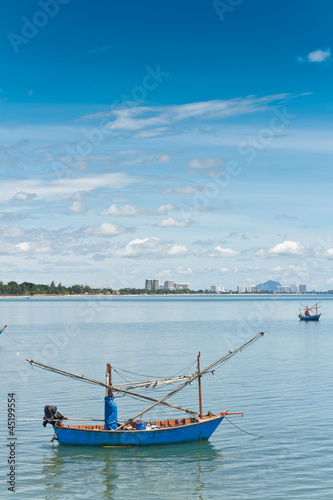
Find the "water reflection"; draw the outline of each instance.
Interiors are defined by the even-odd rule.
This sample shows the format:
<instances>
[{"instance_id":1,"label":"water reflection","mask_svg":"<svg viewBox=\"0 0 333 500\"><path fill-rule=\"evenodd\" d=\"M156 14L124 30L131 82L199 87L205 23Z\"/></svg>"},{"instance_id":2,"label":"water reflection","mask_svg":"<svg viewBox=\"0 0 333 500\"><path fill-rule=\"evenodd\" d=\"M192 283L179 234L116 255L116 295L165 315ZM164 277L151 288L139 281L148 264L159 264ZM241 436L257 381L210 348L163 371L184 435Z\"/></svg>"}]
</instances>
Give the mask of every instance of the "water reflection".
<instances>
[{"instance_id":1,"label":"water reflection","mask_svg":"<svg viewBox=\"0 0 333 500\"><path fill-rule=\"evenodd\" d=\"M208 441L203 442L147 447L94 447L54 446L43 458L43 474L45 478L45 493L51 495L55 490L65 495L75 495L75 482L80 481L80 491L90 492L107 499L114 499L119 492L119 498L126 498L130 491L136 491L139 498L152 497L164 487L166 492L170 487L170 479L175 487L177 482L182 484L182 491L187 493L191 498L203 498L202 494L207 476L216 470L218 465L225 461L221 451L216 448Z\"/></svg>"}]
</instances>

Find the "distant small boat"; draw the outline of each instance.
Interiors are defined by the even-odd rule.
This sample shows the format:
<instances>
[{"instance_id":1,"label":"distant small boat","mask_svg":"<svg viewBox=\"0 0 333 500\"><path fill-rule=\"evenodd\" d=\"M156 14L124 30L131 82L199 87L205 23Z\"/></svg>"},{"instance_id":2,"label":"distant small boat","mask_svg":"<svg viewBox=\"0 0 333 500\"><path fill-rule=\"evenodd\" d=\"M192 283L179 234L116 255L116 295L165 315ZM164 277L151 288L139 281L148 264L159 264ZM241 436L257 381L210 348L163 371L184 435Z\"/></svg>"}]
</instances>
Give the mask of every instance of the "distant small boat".
<instances>
[{"instance_id":1,"label":"distant small boat","mask_svg":"<svg viewBox=\"0 0 333 500\"><path fill-rule=\"evenodd\" d=\"M6 325L1 329L0 328L0 333L1 335L6 328L8 326Z\"/></svg>"},{"instance_id":2,"label":"distant small boat","mask_svg":"<svg viewBox=\"0 0 333 500\"><path fill-rule=\"evenodd\" d=\"M121 387L112 385L111 366L107 364L106 383L91 379L55 368L27 359L30 364L67 376L77 378L106 388L106 393L104 407L104 425L64 425L63 420L89 420L91 419L69 418L65 417L58 412L56 406L47 405L44 409L44 416L43 425L52 424L55 434L51 441L56 440L61 444L71 445L106 446L128 446L159 445L207 440L226 416L231 415L243 414L243 412L231 413L227 410L214 414L209 411L203 415L201 396L201 379L204 374L211 373L234 355L253 343L264 335L263 331L251 339L208 366L204 370L200 369L200 352L197 359L197 371L191 374L163 379L134 382ZM153 404L130 419L119 421L117 414L117 406L114 400L114 393L118 393L149 401ZM198 380L199 396L199 411L189 410L185 408L167 403L167 399L197 379ZM142 415L159 404L186 412L189 417L149 421L142 421ZM154 389L171 383L181 384L174 390L159 400L135 392L136 389L141 387Z\"/></svg>"},{"instance_id":3,"label":"distant small boat","mask_svg":"<svg viewBox=\"0 0 333 500\"><path fill-rule=\"evenodd\" d=\"M321 315L318 311L318 304L313 305L315 306L309 307L308 305L304 306L304 313L299 312L301 313L298 316L301 321L319 321Z\"/></svg>"}]
</instances>

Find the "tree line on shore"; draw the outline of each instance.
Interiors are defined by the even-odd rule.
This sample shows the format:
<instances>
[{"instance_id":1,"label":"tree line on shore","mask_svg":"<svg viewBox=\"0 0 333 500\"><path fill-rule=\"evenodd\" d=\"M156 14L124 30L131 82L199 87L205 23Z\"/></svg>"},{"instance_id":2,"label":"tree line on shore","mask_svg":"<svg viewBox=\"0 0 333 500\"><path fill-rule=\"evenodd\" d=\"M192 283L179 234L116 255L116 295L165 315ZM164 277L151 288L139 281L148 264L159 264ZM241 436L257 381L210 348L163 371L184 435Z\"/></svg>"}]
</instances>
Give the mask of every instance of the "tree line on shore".
<instances>
[{"instance_id":1,"label":"tree line on shore","mask_svg":"<svg viewBox=\"0 0 333 500\"><path fill-rule=\"evenodd\" d=\"M60 282L57 286L53 280L50 285L44 284L36 284L29 282L24 282L19 284L15 281L11 281L6 284L0 281L0 295L30 296L37 295L78 295L87 294L91 295L102 294L133 295L174 293L178 294L189 293L199 293L187 290L177 290L173 291L165 290L151 291L144 289L129 288L117 289L107 288L109 287L101 288L94 288L87 285L77 284L68 287L61 284ZM202 290L198 292L203 292Z\"/></svg>"},{"instance_id":2,"label":"tree line on shore","mask_svg":"<svg viewBox=\"0 0 333 500\"><path fill-rule=\"evenodd\" d=\"M0 280L0 295L35 295L39 294L54 295L66 295L92 293L98 293L88 286L78 285L78 284L68 287L64 286L60 283L56 286L53 280L50 285L44 284L36 284L29 282L24 282L19 284L15 281L11 281L5 284Z\"/></svg>"}]
</instances>

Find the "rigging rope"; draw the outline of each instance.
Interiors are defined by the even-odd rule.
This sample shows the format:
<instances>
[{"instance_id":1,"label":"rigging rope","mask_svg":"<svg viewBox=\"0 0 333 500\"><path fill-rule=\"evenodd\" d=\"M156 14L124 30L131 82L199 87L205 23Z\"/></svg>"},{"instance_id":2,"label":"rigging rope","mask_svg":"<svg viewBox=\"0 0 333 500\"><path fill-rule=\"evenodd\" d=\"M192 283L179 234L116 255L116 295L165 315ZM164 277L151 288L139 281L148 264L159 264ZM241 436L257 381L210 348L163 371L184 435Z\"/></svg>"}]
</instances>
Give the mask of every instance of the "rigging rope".
<instances>
[{"instance_id":1,"label":"rigging rope","mask_svg":"<svg viewBox=\"0 0 333 500\"><path fill-rule=\"evenodd\" d=\"M226 417L224 417L227 421L239 430L247 434L254 436L258 438L265 438L265 436L260 436L253 433L251 433L242 429L235 424Z\"/></svg>"}]
</instances>

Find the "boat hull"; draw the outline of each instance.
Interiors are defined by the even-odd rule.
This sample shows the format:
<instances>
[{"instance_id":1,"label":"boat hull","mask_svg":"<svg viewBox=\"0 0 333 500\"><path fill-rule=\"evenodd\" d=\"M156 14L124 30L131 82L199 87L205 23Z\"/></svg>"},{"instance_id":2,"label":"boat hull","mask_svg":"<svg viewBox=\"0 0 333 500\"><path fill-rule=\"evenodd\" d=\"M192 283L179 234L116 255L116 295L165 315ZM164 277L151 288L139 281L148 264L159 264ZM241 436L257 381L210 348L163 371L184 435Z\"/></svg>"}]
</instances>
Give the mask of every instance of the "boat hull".
<instances>
[{"instance_id":1,"label":"boat hull","mask_svg":"<svg viewBox=\"0 0 333 500\"><path fill-rule=\"evenodd\" d=\"M299 315L299 319L302 321L319 321L321 314L317 315L311 315L307 316L303 315Z\"/></svg>"},{"instance_id":2,"label":"boat hull","mask_svg":"<svg viewBox=\"0 0 333 500\"><path fill-rule=\"evenodd\" d=\"M105 446L137 446L158 445L180 443L207 440L211 436L223 419L225 415L218 415L204 421L168 428L140 430L119 430L121 431L82 428L71 426L61 426L53 425L56 436L60 444L65 445Z\"/></svg>"}]
</instances>

